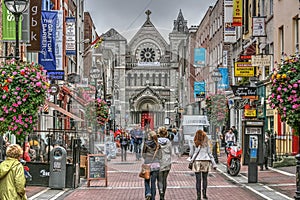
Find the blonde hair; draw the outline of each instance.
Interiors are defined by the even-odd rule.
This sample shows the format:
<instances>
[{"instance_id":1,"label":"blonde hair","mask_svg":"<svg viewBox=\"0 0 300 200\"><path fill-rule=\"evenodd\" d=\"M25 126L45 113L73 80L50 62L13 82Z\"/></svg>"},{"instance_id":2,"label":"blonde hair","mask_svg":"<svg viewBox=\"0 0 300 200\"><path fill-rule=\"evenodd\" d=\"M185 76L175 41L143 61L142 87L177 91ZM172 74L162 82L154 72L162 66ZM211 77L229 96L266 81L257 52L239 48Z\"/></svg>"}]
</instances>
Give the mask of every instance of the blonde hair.
<instances>
[{"instance_id":1,"label":"blonde hair","mask_svg":"<svg viewBox=\"0 0 300 200\"><path fill-rule=\"evenodd\" d=\"M166 128L167 127L160 127L158 131L159 138L160 137L168 137L168 132Z\"/></svg>"},{"instance_id":2,"label":"blonde hair","mask_svg":"<svg viewBox=\"0 0 300 200\"><path fill-rule=\"evenodd\" d=\"M8 146L6 151L6 155L11 158L19 159L23 153L23 151L21 147L17 144L12 144Z\"/></svg>"}]
</instances>

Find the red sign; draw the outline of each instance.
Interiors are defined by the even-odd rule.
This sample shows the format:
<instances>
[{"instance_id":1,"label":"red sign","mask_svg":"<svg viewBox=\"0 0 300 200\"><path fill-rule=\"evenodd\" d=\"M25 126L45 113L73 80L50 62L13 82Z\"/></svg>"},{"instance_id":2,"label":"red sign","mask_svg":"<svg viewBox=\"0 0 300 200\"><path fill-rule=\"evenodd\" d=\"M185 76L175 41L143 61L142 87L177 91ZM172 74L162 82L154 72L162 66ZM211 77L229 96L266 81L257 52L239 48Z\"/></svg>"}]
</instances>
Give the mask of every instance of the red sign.
<instances>
[{"instance_id":1,"label":"red sign","mask_svg":"<svg viewBox=\"0 0 300 200\"><path fill-rule=\"evenodd\" d=\"M251 60L252 59L252 55L240 55L240 59L243 60Z\"/></svg>"}]
</instances>

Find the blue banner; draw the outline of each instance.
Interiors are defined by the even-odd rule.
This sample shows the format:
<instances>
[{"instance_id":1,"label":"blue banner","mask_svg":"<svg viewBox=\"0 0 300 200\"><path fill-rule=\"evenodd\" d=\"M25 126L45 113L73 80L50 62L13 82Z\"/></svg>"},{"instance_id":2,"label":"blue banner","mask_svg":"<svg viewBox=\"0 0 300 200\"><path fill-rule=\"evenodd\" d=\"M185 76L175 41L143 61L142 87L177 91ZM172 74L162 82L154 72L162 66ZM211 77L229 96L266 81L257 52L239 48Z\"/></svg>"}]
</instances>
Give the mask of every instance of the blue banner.
<instances>
[{"instance_id":1,"label":"blue banner","mask_svg":"<svg viewBox=\"0 0 300 200\"><path fill-rule=\"evenodd\" d=\"M194 51L194 67L205 67L206 61L206 49L204 48L195 48Z\"/></svg>"},{"instance_id":2,"label":"blue banner","mask_svg":"<svg viewBox=\"0 0 300 200\"><path fill-rule=\"evenodd\" d=\"M39 60L39 64L43 66L45 70L56 70L55 46L56 32L57 15L57 11L42 11L41 31L40 36L40 45Z\"/></svg>"},{"instance_id":3,"label":"blue banner","mask_svg":"<svg viewBox=\"0 0 300 200\"><path fill-rule=\"evenodd\" d=\"M65 21L66 25L66 55L76 55L76 19L73 17L66 17Z\"/></svg>"},{"instance_id":4,"label":"blue banner","mask_svg":"<svg viewBox=\"0 0 300 200\"><path fill-rule=\"evenodd\" d=\"M197 98L205 98L206 88L205 90L206 86L206 85L204 81L200 82L194 82L194 97Z\"/></svg>"},{"instance_id":5,"label":"blue banner","mask_svg":"<svg viewBox=\"0 0 300 200\"><path fill-rule=\"evenodd\" d=\"M218 83L218 88L221 89L228 89L229 87L228 71L228 68L218 68L220 73L221 73L222 77L221 81Z\"/></svg>"}]
</instances>

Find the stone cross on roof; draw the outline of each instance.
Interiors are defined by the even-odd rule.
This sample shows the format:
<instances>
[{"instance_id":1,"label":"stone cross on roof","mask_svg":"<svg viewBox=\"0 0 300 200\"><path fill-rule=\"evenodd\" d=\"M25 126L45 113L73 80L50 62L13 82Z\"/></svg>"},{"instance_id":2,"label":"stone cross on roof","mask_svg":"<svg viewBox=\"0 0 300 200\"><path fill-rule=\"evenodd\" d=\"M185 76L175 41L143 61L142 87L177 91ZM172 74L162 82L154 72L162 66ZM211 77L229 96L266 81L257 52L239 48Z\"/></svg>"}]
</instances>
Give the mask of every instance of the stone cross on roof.
<instances>
[{"instance_id":1,"label":"stone cross on roof","mask_svg":"<svg viewBox=\"0 0 300 200\"><path fill-rule=\"evenodd\" d=\"M150 18L151 11L148 9L145 13L147 16L147 20L151 19Z\"/></svg>"}]
</instances>

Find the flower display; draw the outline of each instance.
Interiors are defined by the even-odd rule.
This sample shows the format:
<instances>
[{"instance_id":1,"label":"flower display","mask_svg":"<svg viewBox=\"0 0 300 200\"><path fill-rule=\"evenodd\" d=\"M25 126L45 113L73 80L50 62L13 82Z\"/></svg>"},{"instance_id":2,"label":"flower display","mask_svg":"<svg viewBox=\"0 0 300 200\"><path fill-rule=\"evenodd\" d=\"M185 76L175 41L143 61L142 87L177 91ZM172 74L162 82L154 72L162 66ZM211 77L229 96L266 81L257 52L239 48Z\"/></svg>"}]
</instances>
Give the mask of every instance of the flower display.
<instances>
[{"instance_id":1,"label":"flower display","mask_svg":"<svg viewBox=\"0 0 300 200\"><path fill-rule=\"evenodd\" d=\"M273 109L277 108L279 113L281 116L281 120L284 121L294 129L299 131L300 121L300 64L299 55L295 55L293 56L286 56L282 61L282 63L278 64L278 68L274 70L270 78L272 84L271 87L271 92L268 98L268 102L271 108Z\"/></svg>"},{"instance_id":2,"label":"flower display","mask_svg":"<svg viewBox=\"0 0 300 200\"><path fill-rule=\"evenodd\" d=\"M98 122L96 123L103 127L108 120L109 114L109 107L107 104L107 102L99 98L97 98L94 102L94 100L89 102L86 107L85 109L86 111L86 117L89 122L93 123Z\"/></svg>"},{"instance_id":3,"label":"flower display","mask_svg":"<svg viewBox=\"0 0 300 200\"><path fill-rule=\"evenodd\" d=\"M227 100L224 94L217 94L213 95L210 95L206 97L207 115L211 124L219 126L225 125L223 124L225 123L227 116L228 113Z\"/></svg>"},{"instance_id":4,"label":"flower display","mask_svg":"<svg viewBox=\"0 0 300 200\"><path fill-rule=\"evenodd\" d=\"M17 137L17 139L24 140L25 137L34 130L36 125L38 112L41 105L43 105L45 100L47 91L49 87L46 71L39 65L31 63L16 63L12 60L2 65L0 69L0 96L1 100L0 107L0 127L1 135L9 131Z\"/></svg>"}]
</instances>

